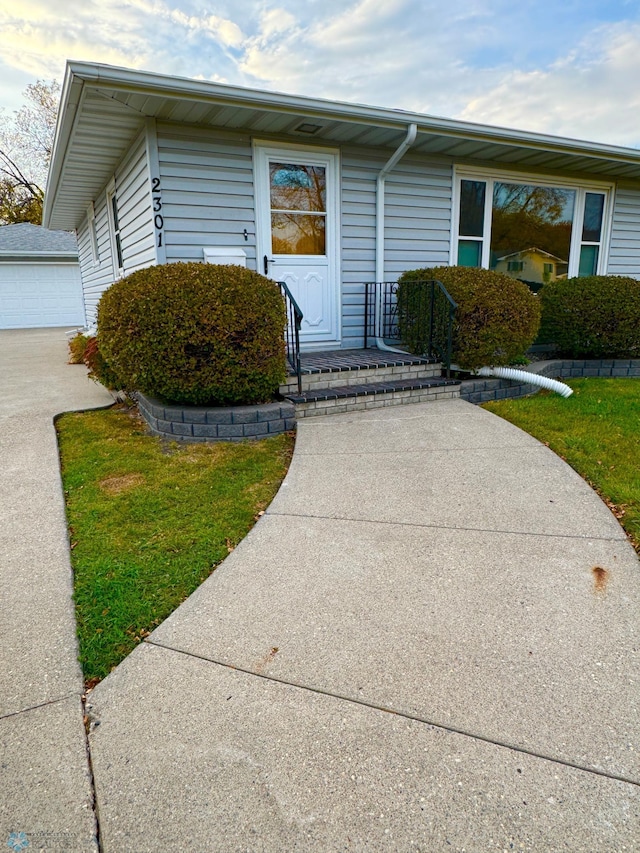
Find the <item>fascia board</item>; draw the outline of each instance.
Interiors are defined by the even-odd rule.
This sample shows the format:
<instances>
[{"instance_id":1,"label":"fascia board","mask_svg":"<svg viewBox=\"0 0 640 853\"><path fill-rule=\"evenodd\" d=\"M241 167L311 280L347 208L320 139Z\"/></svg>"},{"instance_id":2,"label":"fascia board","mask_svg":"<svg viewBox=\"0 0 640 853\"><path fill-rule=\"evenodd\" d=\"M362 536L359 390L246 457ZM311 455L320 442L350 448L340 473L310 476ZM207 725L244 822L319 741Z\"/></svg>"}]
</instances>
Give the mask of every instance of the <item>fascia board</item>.
<instances>
[{"instance_id":1,"label":"fascia board","mask_svg":"<svg viewBox=\"0 0 640 853\"><path fill-rule=\"evenodd\" d=\"M65 73L53 145L49 171L47 179L43 209L43 227L49 227L52 211L56 196L66 152L73 134L77 115L82 102L83 89L84 85L82 79L74 75L71 64L68 64Z\"/></svg>"},{"instance_id":2,"label":"fascia board","mask_svg":"<svg viewBox=\"0 0 640 853\"><path fill-rule=\"evenodd\" d=\"M227 106L260 108L283 113L348 122L405 132L410 123L418 125L418 135L442 135L455 138L582 156L640 167L640 150L483 125L392 109L318 99L177 77L93 63L70 61L67 65L61 98L61 102L44 202L43 224L49 228L67 150L71 142L77 117L81 109L84 88L88 85L148 96L170 97L223 104Z\"/></svg>"},{"instance_id":3,"label":"fascia board","mask_svg":"<svg viewBox=\"0 0 640 853\"><path fill-rule=\"evenodd\" d=\"M22 252L0 251L0 262L5 262L9 260L26 261L30 260L37 261L49 260L62 263L77 264L79 259L77 254L49 252Z\"/></svg>"},{"instance_id":4,"label":"fascia board","mask_svg":"<svg viewBox=\"0 0 640 853\"><path fill-rule=\"evenodd\" d=\"M499 143L619 161L640 165L640 150L568 138L460 121L400 110L312 98L215 83L89 63L74 62L68 64L73 74L89 83L102 83L119 90L168 97L175 96L189 99L215 101L231 106L244 107L249 106L338 120L342 120L405 131L408 124L417 123L419 133L430 134L434 133L492 143Z\"/></svg>"}]
</instances>

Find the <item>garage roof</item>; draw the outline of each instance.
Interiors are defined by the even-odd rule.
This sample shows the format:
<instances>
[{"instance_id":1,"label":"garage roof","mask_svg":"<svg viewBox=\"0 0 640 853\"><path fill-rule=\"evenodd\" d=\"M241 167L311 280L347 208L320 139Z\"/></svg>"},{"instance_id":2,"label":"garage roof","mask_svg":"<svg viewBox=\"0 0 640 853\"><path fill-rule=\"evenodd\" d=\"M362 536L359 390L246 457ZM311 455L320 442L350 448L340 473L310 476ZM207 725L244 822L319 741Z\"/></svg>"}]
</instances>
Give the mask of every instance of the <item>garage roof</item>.
<instances>
[{"instance_id":1,"label":"garage roof","mask_svg":"<svg viewBox=\"0 0 640 853\"><path fill-rule=\"evenodd\" d=\"M27 258L54 257L61 260L68 259L77 261L78 257L77 244L75 234L63 231L54 231L29 223L19 223L10 225L0 226L0 259L15 258Z\"/></svg>"},{"instance_id":2,"label":"garage roof","mask_svg":"<svg viewBox=\"0 0 640 853\"><path fill-rule=\"evenodd\" d=\"M603 179L640 179L640 150L469 123L405 111L288 95L88 63L68 62L66 71L52 159L47 185L43 221L47 227L73 229L80 225L89 203L100 193L147 117L215 128L240 129L263 136L285 134L327 144L354 144L395 149L405 139L409 124L416 123L419 132L411 150L427 154L444 154L464 163L491 163L505 167L592 175Z\"/></svg>"}]
</instances>

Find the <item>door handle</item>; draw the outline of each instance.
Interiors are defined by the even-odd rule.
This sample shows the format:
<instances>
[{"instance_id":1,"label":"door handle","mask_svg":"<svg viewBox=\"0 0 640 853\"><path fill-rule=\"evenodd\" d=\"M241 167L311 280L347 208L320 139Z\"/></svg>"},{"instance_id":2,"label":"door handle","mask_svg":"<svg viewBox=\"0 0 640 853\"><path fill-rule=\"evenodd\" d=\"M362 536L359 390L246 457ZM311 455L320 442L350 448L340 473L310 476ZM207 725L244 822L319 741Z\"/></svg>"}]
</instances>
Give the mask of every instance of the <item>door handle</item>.
<instances>
[{"instance_id":1,"label":"door handle","mask_svg":"<svg viewBox=\"0 0 640 853\"><path fill-rule=\"evenodd\" d=\"M263 256L264 274L268 276L268 264L274 262L274 259L269 259L267 255L266 254Z\"/></svg>"}]
</instances>

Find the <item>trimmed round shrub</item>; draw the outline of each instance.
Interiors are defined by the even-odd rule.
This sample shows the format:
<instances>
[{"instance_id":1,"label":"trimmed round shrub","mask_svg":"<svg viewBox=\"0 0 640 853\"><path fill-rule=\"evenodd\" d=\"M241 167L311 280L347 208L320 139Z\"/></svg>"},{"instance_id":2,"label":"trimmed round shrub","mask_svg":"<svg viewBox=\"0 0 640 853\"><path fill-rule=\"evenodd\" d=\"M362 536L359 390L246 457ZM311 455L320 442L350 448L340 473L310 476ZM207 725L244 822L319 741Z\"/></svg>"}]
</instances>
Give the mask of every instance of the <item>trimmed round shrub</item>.
<instances>
[{"instance_id":1,"label":"trimmed round shrub","mask_svg":"<svg viewBox=\"0 0 640 853\"><path fill-rule=\"evenodd\" d=\"M126 387L179 404L212 405L256 404L270 400L286 376L284 342L285 308L278 286L272 280L240 266L212 265L194 262L159 265L140 270L115 283L103 294L98 307L98 336L101 352L110 367Z\"/></svg>"},{"instance_id":2,"label":"trimmed round shrub","mask_svg":"<svg viewBox=\"0 0 640 853\"><path fill-rule=\"evenodd\" d=\"M546 340L555 343L559 355L575 358L640 358L640 281L630 277L612 276L591 276L554 281L544 285L540 293L542 305L542 327Z\"/></svg>"},{"instance_id":3,"label":"trimmed round shrub","mask_svg":"<svg viewBox=\"0 0 640 853\"><path fill-rule=\"evenodd\" d=\"M398 291L398 310L401 337L411 351L419 354L423 354L430 320L428 311L414 307L428 302L414 292L424 282L435 279L441 282L457 304L454 317L452 341L452 361L466 370L474 370L484 366L508 365L522 356L535 340L540 324L540 302L526 285L504 274L480 268L442 266L408 271L400 276ZM442 327L442 318L437 324Z\"/></svg>"}]
</instances>

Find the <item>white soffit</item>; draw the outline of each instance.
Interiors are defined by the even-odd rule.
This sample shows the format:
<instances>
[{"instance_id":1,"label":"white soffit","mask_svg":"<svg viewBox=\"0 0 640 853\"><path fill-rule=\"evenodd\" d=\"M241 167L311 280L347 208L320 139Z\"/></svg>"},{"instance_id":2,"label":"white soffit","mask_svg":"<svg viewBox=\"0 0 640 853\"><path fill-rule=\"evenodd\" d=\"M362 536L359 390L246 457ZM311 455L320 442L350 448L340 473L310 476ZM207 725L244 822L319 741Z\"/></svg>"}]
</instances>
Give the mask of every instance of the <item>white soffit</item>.
<instances>
[{"instance_id":1,"label":"white soffit","mask_svg":"<svg viewBox=\"0 0 640 853\"><path fill-rule=\"evenodd\" d=\"M296 128L302 121L320 126L313 136L314 143L365 145L371 147L396 148L405 137L408 124L416 122L419 134L410 152L448 156L460 161L487 162L526 170L535 169L640 180L640 154L637 150L472 124L406 112L285 95L85 63L70 63L67 67L60 114L46 195L44 223L49 227L73 229L80 225L88 204L101 191L147 118L264 134L294 135L302 141L311 137L296 133Z\"/></svg>"}]
</instances>

